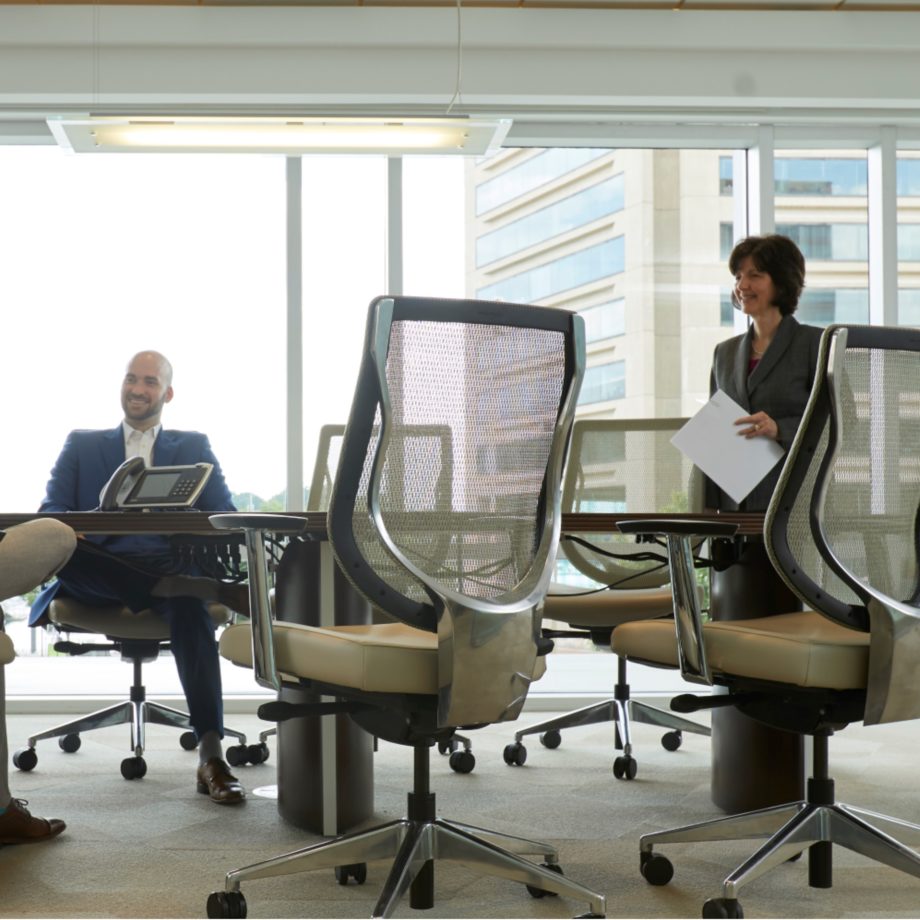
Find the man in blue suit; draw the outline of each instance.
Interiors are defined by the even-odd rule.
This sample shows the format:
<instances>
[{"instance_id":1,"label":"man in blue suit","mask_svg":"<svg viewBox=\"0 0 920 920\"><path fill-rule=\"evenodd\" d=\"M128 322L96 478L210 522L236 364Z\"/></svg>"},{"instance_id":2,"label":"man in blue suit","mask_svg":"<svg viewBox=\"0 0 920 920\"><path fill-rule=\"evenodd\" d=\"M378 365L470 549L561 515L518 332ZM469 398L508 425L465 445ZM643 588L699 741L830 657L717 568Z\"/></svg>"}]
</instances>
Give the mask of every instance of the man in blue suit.
<instances>
[{"instance_id":1,"label":"man in blue suit","mask_svg":"<svg viewBox=\"0 0 920 920\"><path fill-rule=\"evenodd\" d=\"M221 805L242 802L246 793L222 757L223 717L221 679L214 627L204 601L217 599L236 609L247 611L239 587L203 577L193 564L177 558L166 537L147 535L81 538L73 556L58 574L58 580L39 593L31 609L30 626L47 623L47 608L55 596L71 597L91 605L123 604L136 612L151 608L169 622L171 647L199 745L197 789ZM149 467L209 462L215 467L196 504L197 509L218 512L235 510L220 467L204 433L162 429L162 407L173 399L172 368L165 356L149 350L135 355L129 362L120 393L125 420L114 430L72 430L53 468L40 512L92 511L98 507L100 493L110 476L127 457L142 456Z\"/></svg>"}]
</instances>

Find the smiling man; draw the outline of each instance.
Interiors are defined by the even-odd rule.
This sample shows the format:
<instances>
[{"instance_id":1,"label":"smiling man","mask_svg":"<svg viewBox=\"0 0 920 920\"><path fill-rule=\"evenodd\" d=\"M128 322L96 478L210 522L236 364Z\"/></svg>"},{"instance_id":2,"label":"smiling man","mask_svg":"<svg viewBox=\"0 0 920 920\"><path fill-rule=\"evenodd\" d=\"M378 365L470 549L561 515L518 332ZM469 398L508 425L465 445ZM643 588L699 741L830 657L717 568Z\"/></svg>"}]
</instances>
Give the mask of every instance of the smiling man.
<instances>
[{"instance_id":1,"label":"smiling man","mask_svg":"<svg viewBox=\"0 0 920 920\"><path fill-rule=\"evenodd\" d=\"M58 574L58 580L41 592L31 608L30 626L46 624L48 607L55 596L71 597L93 606L123 604L136 613L149 608L169 622L170 644L189 709L189 718L199 740L198 790L220 804L236 804L244 799L243 787L230 772L222 753L223 721L221 678L213 624L204 601L217 599L239 612L248 613L244 586L225 584L206 577L190 560L178 557L167 538L158 535L82 537L72 558ZM129 457L141 456L148 466L188 465L206 461L215 467L194 507L211 513L236 510L208 438L200 432L164 429L161 424L162 408L174 398L171 363L157 351L142 351L129 361L120 391L124 420L112 430L79 430L71 432L53 468L40 512L92 511L98 508L100 493L114 471Z\"/></svg>"}]
</instances>

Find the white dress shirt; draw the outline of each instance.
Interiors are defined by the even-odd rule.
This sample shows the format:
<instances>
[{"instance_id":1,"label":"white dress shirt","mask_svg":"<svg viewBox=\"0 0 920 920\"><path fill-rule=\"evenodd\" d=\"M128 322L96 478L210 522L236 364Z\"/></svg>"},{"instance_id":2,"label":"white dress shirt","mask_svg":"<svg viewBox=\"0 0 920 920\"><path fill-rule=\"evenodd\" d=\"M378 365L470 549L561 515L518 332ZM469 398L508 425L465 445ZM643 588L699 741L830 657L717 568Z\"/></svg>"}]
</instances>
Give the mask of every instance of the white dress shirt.
<instances>
[{"instance_id":1,"label":"white dress shirt","mask_svg":"<svg viewBox=\"0 0 920 920\"><path fill-rule=\"evenodd\" d=\"M159 424L145 431L141 431L130 426L127 422L123 421L122 425L125 441L125 459L137 456L142 457L149 468L152 464L152 457L155 440L161 428Z\"/></svg>"}]
</instances>

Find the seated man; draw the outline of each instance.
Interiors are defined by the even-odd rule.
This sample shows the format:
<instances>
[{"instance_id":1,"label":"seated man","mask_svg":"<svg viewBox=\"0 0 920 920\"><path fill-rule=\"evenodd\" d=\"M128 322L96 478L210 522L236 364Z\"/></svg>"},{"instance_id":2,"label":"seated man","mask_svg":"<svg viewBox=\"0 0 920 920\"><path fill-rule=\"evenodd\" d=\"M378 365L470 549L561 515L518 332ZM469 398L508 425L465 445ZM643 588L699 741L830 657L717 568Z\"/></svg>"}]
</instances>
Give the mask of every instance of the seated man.
<instances>
[{"instance_id":1,"label":"seated man","mask_svg":"<svg viewBox=\"0 0 920 920\"><path fill-rule=\"evenodd\" d=\"M81 538L73 557L59 573L58 580L40 594L31 608L30 626L45 624L48 606L55 596L70 597L91 605L123 604L135 612L150 608L169 622L171 649L189 709L189 717L199 741L197 789L221 805L242 802L246 793L222 757L223 717L221 679L214 626L204 601L217 600L240 612L249 612L245 586L228 584L205 577L193 561L179 558L164 536L136 535L132 536ZM173 399L172 367L164 356L152 350L136 354L129 363L120 393L124 420L113 430L78 430L71 432L52 470L40 511L89 511L98 508L100 492L114 471L129 457L142 455L148 466L182 465L208 461L215 467L195 506L199 510L218 512L235 510L218 462L204 433L163 429L160 423L163 406Z\"/></svg>"},{"instance_id":2,"label":"seated man","mask_svg":"<svg viewBox=\"0 0 920 920\"><path fill-rule=\"evenodd\" d=\"M31 521L0 532L0 600L20 595L54 574L67 560L73 552L76 542L74 532L62 523L51 519ZM24 800L12 798L8 782L8 755L5 719L5 706L4 667L0 663L0 845L40 842L58 835L65 829L65 823L58 818L46 819L30 815Z\"/></svg>"}]
</instances>

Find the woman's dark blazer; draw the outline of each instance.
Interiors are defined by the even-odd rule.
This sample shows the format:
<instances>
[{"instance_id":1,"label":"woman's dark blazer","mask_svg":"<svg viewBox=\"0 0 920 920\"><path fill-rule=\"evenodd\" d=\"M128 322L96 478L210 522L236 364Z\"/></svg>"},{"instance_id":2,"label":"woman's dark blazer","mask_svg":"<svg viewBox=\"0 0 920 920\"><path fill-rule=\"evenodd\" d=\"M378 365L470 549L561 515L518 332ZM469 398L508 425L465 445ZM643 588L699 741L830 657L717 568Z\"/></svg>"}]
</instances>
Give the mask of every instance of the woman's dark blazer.
<instances>
[{"instance_id":1,"label":"woman's dark blazer","mask_svg":"<svg viewBox=\"0 0 920 920\"><path fill-rule=\"evenodd\" d=\"M786 315L782 320L768 349L752 373L748 374L752 327L744 334L719 343L715 349L711 374L710 393L722 390L751 414L762 410L775 421L778 427L778 443L787 451L795 435L810 394L816 371L819 343L822 332L821 328L800 324L792 315ZM707 478L705 484L705 507L727 510L766 511L785 461L780 461L739 506Z\"/></svg>"}]
</instances>

